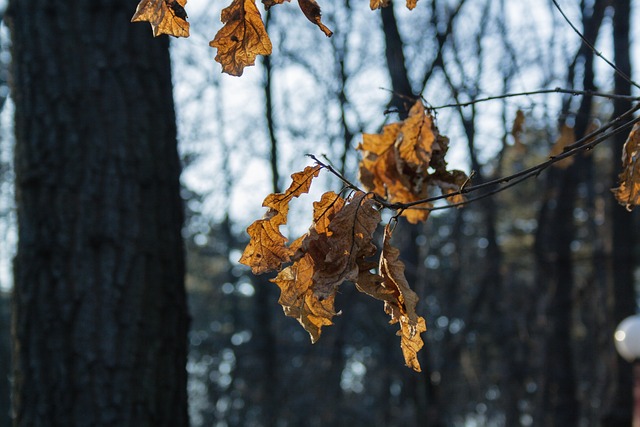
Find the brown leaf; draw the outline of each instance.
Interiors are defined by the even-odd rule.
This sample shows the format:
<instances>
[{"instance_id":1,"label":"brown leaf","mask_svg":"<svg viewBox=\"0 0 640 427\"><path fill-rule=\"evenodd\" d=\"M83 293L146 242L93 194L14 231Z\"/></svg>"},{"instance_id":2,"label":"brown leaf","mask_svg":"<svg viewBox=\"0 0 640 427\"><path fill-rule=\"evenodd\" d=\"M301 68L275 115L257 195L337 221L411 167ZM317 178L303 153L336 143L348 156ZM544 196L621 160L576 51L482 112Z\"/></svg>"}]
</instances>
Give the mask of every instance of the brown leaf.
<instances>
[{"instance_id":1,"label":"brown leaf","mask_svg":"<svg viewBox=\"0 0 640 427\"><path fill-rule=\"evenodd\" d=\"M376 208L375 202L365 193L357 192L340 211L336 213L329 225L326 233L319 233L315 230L311 230L308 241L303 244L303 248L311 255L314 261L313 289L316 296L321 299L325 299L334 294L340 285L345 281L355 282L358 276L358 268L356 261L361 258L372 256L377 251L372 241L374 232L381 218L380 212Z\"/></svg>"},{"instance_id":2,"label":"brown leaf","mask_svg":"<svg viewBox=\"0 0 640 427\"><path fill-rule=\"evenodd\" d=\"M280 226L286 224L290 201L295 197L308 192L313 178L319 174L321 166L307 166L305 170L292 175L292 185L283 193L272 193L264 199L263 206L269 208L263 219L257 220L246 229L250 237L250 241L245 249L239 262L252 268L254 275L280 269L283 263L289 262L292 252L291 248L287 248L285 244L287 240L279 231Z\"/></svg>"},{"instance_id":3,"label":"brown leaf","mask_svg":"<svg viewBox=\"0 0 640 427\"><path fill-rule=\"evenodd\" d=\"M299 6L303 13L307 18L311 22L317 25L327 37L331 37L333 33L330 29L325 26L321 21L321 9L316 0L298 0Z\"/></svg>"},{"instance_id":4,"label":"brown leaf","mask_svg":"<svg viewBox=\"0 0 640 427\"><path fill-rule=\"evenodd\" d=\"M406 365L419 372L420 368L416 353L422 348L423 344L420 334L426 330L426 325L424 319L416 314L415 310L418 300L418 296L409 286L404 273L404 264L398 259L399 250L390 244L391 230L389 224L385 228L383 250L380 258L379 271L380 275L370 273L366 265L360 271L356 285L358 290L384 302L384 311L391 316L390 323L400 323L401 346L405 360Z\"/></svg>"},{"instance_id":5,"label":"brown leaf","mask_svg":"<svg viewBox=\"0 0 640 427\"><path fill-rule=\"evenodd\" d=\"M413 169L427 168L430 162L433 149L433 145L438 135L434 125L431 115L425 114L425 110L421 101L417 101L410 110L407 118L402 125L400 135L396 141L395 144L401 158Z\"/></svg>"},{"instance_id":6,"label":"brown leaf","mask_svg":"<svg viewBox=\"0 0 640 427\"><path fill-rule=\"evenodd\" d=\"M465 173L459 170L453 170L451 171L445 171L445 173L441 173L434 176L433 183L439 187L443 195L446 195L459 192L462 188L469 180L469 179ZM451 204L458 204L463 203L466 199L463 194L456 194L445 199Z\"/></svg>"},{"instance_id":7,"label":"brown leaf","mask_svg":"<svg viewBox=\"0 0 640 427\"><path fill-rule=\"evenodd\" d=\"M401 346L406 365L419 373L421 369L416 353L422 348L423 344L420 334L426 330L426 324L423 318L417 315L415 311L418 300L418 296L409 286L404 273L404 263L398 259L399 255L399 250L391 245L391 228L387 224L385 230L382 254L381 254L379 271L384 280L383 284L385 288L393 290L394 299L385 299L385 312L391 316L390 323L400 323Z\"/></svg>"},{"instance_id":8,"label":"brown leaf","mask_svg":"<svg viewBox=\"0 0 640 427\"><path fill-rule=\"evenodd\" d=\"M221 19L224 25L209 44L218 50L215 60L222 64L222 71L235 76L241 76L245 66L250 66L255 64L256 55L269 55L273 49L271 43L254 0L233 0L231 5L221 11Z\"/></svg>"},{"instance_id":9,"label":"brown leaf","mask_svg":"<svg viewBox=\"0 0 640 427\"><path fill-rule=\"evenodd\" d=\"M319 202L314 202L314 220L309 232L293 243L291 249L296 246L297 254L294 258L294 263L280 272L272 281L278 285L281 290L279 302L287 316L296 318L310 335L313 343L319 339L322 326L330 325L332 317L337 314L333 307L335 292L319 298L315 293L316 274L319 268L327 268L324 259L331 248L330 238L334 235L329 226L334 217L343 209L346 201L334 192L326 192Z\"/></svg>"},{"instance_id":10,"label":"brown leaf","mask_svg":"<svg viewBox=\"0 0 640 427\"><path fill-rule=\"evenodd\" d=\"M313 262L309 254L305 254L305 256L280 272L277 277L271 280L278 285L281 290L281 295L278 302L282 305L285 315L296 319L310 335L313 344L320 338L321 328L332 324L332 317L339 314L334 311L334 294L323 300L318 299L313 293L312 288Z\"/></svg>"},{"instance_id":11,"label":"brown leaf","mask_svg":"<svg viewBox=\"0 0 640 427\"><path fill-rule=\"evenodd\" d=\"M622 158L622 165L623 169L619 176L620 186L612 190L617 201L629 211L640 203L640 165L638 161L640 154L639 150L640 146L640 123L636 123L630 133L623 147Z\"/></svg>"},{"instance_id":12,"label":"brown leaf","mask_svg":"<svg viewBox=\"0 0 640 427\"><path fill-rule=\"evenodd\" d=\"M566 147L575 143L575 137L574 128L564 124L561 129L560 135L554 144L550 153L548 157L554 157L558 155L563 153L565 148ZM568 157L553 164L556 168L565 169L571 165L574 161L573 157Z\"/></svg>"},{"instance_id":13,"label":"brown leaf","mask_svg":"<svg viewBox=\"0 0 640 427\"><path fill-rule=\"evenodd\" d=\"M130 22L135 22L148 21L152 27L154 37L164 34L171 35L177 37L189 37L189 24L186 20L187 16L184 6L186 5L187 0L141 0L137 7L136 11Z\"/></svg>"},{"instance_id":14,"label":"brown leaf","mask_svg":"<svg viewBox=\"0 0 640 427\"><path fill-rule=\"evenodd\" d=\"M285 2L289 2L292 0L262 0L265 10L269 10L271 7L277 4L281 4Z\"/></svg>"},{"instance_id":15,"label":"brown leaf","mask_svg":"<svg viewBox=\"0 0 640 427\"><path fill-rule=\"evenodd\" d=\"M390 2L390 0L370 0L370 6L371 10L374 10L389 6Z\"/></svg>"}]
</instances>

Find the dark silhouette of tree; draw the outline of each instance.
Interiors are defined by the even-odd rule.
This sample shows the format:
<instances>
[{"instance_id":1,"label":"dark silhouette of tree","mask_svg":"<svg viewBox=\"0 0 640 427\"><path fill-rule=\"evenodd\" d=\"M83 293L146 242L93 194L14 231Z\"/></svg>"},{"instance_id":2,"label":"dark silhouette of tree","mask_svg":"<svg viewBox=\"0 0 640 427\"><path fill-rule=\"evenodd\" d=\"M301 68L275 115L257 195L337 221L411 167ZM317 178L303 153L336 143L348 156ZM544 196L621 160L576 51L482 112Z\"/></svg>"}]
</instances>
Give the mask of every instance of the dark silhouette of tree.
<instances>
[{"instance_id":1,"label":"dark silhouette of tree","mask_svg":"<svg viewBox=\"0 0 640 427\"><path fill-rule=\"evenodd\" d=\"M19 241L15 262L13 407L16 426L184 426L188 425L186 390L186 336L188 320L185 300L183 246L181 236L183 217L179 188L179 165L167 38L153 40L146 26L130 24L132 2L121 0L86 0L56 4L40 0L10 1L8 13L12 37L13 98L15 103L15 163Z\"/></svg>"}]
</instances>

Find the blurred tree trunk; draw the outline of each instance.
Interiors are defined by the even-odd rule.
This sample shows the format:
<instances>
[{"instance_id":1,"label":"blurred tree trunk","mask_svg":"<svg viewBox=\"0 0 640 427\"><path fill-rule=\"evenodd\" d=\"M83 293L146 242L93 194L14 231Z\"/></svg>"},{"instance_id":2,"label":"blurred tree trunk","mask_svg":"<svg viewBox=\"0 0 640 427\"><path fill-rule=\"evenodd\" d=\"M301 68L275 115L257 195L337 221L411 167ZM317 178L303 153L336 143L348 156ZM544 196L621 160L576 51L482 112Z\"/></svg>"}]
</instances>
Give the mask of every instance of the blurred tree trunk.
<instances>
[{"instance_id":1,"label":"blurred tree trunk","mask_svg":"<svg viewBox=\"0 0 640 427\"><path fill-rule=\"evenodd\" d=\"M613 281L609 294L608 310L612 313L611 323L607 331L609 336L612 337L614 329L621 320L635 312L635 299L633 271L635 263L634 251L635 239L633 216L621 206L614 204L611 214L612 236L611 270ZM612 352L610 341L607 350L613 359L611 369L613 373L610 406L604 416L602 422L605 427L627 426L631 424L632 400L632 374L631 365ZM610 3L614 6L613 26L614 58L617 67L627 76L631 76L630 47L630 21L631 13L630 0L615 0ZM614 137L614 164L612 182L616 186L622 166L621 161L622 148L627 136L622 132ZM631 95L631 83L620 74L615 74L615 93L621 95ZM614 118L631 108L631 102L617 98L614 103Z\"/></svg>"},{"instance_id":2,"label":"blurred tree trunk","mask_svg":"<svg viewBox=\"0 0 640 427\"><path fill-rule=\"evenodd\" d=\"M10 356L10 344L9 322L10 318L9 313L9 303L3 292L0 292L0 427L8 427L11 425L10 410L10 384L9 379L11 363Z\"/></svg>"},{"instance_id":3,"label":"blurred tree trunk","mask_svg":"<svg viewBox=\"0 0 640 427\"><path fill-rule=\"evenodd\" d=\"M388 71L391 81L393 93L388 106L398 109L399 118L403 120L407 118L408 111L412 103L411 99L416 98L412 90L403 52L403 42L399 32L392 1L389 6L381 9L381 15L385 44L385 51ZM403 379L404 383L403 390L411 395L405 397L414 401L417 422L432 426L445 425L441 418L443 412L438 409L438 394L437 386L431 382L431 373L428 369L430 365L422 361L423 372L419 374L412 373L405 375ZM423 225L412 225L403 221L398 224L398 229L395 234L401 237L400 249L406 267L405 274L409 283L416 284L418 265L423 261L419 259L420 249L417 243L417 238L423 231ZM388 354L384 354L387 358L386 364L392 363ZM427 414L432 416L428 421L424 418ZM385 392L389 391L388 383ZM384 379L388 382L389 378Z\"/></svg>"},{"instance_id":4,"label":"blurred tree trunk","mask_svg":"<svg viewBox=\"0 0 640 427\"><path fill-rule=\"evenodd\" d=\"M15 263L14 319L14 412L16 426L187 426L186 339L188 320L185 300L182 231L183 212L179 192L179 165L167 38L153 39L148 25L129 23L136 2L125 0L75 0L59 4L42 0L11 0L8 14L11 19L16 142L15 164L19 241Z\"/></svg>"},{"instance_id":5,"label":"blurred tree trunk","mask_svg":"<svg viewBox=\"0 0 640 427\"><path fill-rule=\"evenodd\" d=\"M583 153L575 156L573 164L564 169L554 167L547 173L547 189L542 207L539 213L536 241L536 257L538 265L538 283L548 287L545 311L545 328L544 348L540 381L541 391L538 423L550 426L578 425L581 418L581 409L578 399L575 367L573 325L575 268L572 252L572 243L575 238L575 211L579 185L584 182L594 160ZM595 90L593 63L595 54L583 43L569 71L569 86L576 86L573 77L581 74L580 89L587 91ZM582 20L585 38L594 44L598 36L606 7L606 1L597 1L591 6L583 5ZM574 133L577 141L587 133L592 113L592 97L584 95L575 115ZM573 67L581 63L582 72L574 73ZM568 109L571 102L566 102L564 114L570 115Z\"/></svg>"}]
</instances>

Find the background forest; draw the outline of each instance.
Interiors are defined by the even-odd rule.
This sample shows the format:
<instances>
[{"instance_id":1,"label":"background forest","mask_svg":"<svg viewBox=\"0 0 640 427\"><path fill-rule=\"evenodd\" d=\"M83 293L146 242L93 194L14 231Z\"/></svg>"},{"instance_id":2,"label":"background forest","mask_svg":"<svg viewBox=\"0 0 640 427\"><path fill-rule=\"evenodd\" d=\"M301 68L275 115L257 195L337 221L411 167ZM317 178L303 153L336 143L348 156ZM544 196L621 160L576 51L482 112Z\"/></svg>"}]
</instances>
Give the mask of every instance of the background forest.
<instances>
[{"instance_id":1,"label":"background forest","mask_svg":"<svg viewBox=\"0 0 640 427\"><path fill-rule=\"evenodd\" d=\"M631 414L631 368L615 354L612 340L615 326L638 308L638 215L618 206L609 190L616 185L625 132L508 190L461 208L435 211L423 226L401 222L393 235L406 267L408 281L421 298L417 311L428 320L424 348L419 355L423 373L405 368L395 332L378 301L360 298L352 287L342 287L335 306L344 312L313 346L298 323L282 314L276 285L236 263L249 239L244 229L263 214L262 198L287 187L289 175L311 163L305 154L325 155L339 171L356 180L361 133L376 133L386 124L406 117L410 98L420 95L435 111L440 132L450 138L449 165L472 173L474 184L513 174L547 159L558 140L579 138L631 108L631 99L594 94L640 95L623 73L638 82L640 29L628 24L640 21L640 2L628 0L522 0L421 0L411 12L400 2L372 13L366 1L322 1L323 21L335 34L329 39L301 16L295 5L285 3L262 14L274 47L272 56L262 57L239 78L221 74L208 43L220 24L217 19L226 2L193 0L187 6L192 36L171 41L172 77L182 174L180 193L185 207L186 284L190 319L187 382L190 424L199 426L629 426ZM11 264L17 242L13 157L13 101L9 94L9 67L12 60L9 31L4 24L0 29L0 237L0 383L0 427L10 426L10 323L12 279ZM341 188L328 174L320 177L312 194L293 206L288 233L303 233L311 215L311 200L324 190ZM556 88L575 90L575 94L550 91L518 96L496 96ZM596 47L591 49L563 18L559 6L579 32ZM522 131L512 131L519 110L525 116ZM616 64L618 74L595 51Z\"/></svg>"}]
</instances>

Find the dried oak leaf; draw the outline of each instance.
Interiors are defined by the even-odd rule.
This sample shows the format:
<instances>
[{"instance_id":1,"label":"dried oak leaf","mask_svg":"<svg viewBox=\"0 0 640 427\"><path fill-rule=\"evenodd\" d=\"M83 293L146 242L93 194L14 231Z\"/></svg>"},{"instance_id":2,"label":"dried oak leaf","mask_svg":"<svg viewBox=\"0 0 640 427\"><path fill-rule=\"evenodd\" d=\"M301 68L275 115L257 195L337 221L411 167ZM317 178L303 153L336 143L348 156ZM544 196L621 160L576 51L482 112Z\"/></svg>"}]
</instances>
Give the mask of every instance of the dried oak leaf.
<instances>
[{"instance_id":1,"label":"dried oak leaf","mask_svg":"<svg viewBox=\"0 0 640 427\"><path fill-rule=\"evenodd\" d=\"M262 0L265 10L269 10L272 6L286 2L290 2L292 0Z\"/></svg>"},{"instance_id":2,"label":"dried oak leaf","mask_svg":"<svg viewBox=\"0 0 640 427\"><path fill-rule=\"evenodd\" d=\"M364 188L368 191L373 192L393 203L405 203L419 200L427 196L428 190L426 185L422 185L424 181L422 175L416 175L411 169L407 170L394 145L401 134L402 123L394 123L384 127L381 134L363 134L363 142L357 148L363 152L363 158L360 164L359 173L359 178ZM410 223L416 223L426 220L429 214L429 210L405 210L402 214Z\"/></svg>"},{"instance_id":3,"label":"dried oak leaf","mask_svg":"<svg viewBox=\"0 0 640 427\"><path fill-rule=\"evenodd\" d=\"M422 169L426 169L430 165L433 149L441 149L436 142L440 136L433 122L433 118L430 114L426 114L425 108L420 100L412 106L405 121L404 121L400 130L400 135L395 143L401 158L412 168L418 172Z\"/></svg>"},{"instance_id":4,"label":"dried oak leaf","mask_svg":"<svg viewBox=\"0 0 640 427\"><path fill-rule=\"evenodd\" d=\"M340 285L345 281L355 282L358 276L357 260L375 255L376 248L372 241L374 232L381 218L380 212L376 209L376 204L370 196L362 192L356 192L342 209L336 213L328 226L327 233L316 233L316 230L310 230L309 239L303 244L303 248L314 258L313 292L318 298L325 299L334 294Z\"/></svg>"},{"instance_id":5,"label":"dried oak leaf","mask_svg":"<svg viewBox=\"0 0 640 427\"><path fill-rule=\"evenodd\" d=\"M284 193L272 193L264 199L263 206L269 208L264 218L254 221L247 230L250 240L239 262L252 268L254 275L280 269L283 263L289 262L293 250L285 245L287 240L280 232L279 226L286 224L290 201L295 197L308 192L313 178L319 174L320 166L308 166L301 172L291 174L292 184Z\"/></svg>"},{"instance_id":6,"label":"dried oak leaf","mask_svg":"<svg viewBox=\"0 0 640 427\"><path fill-rule=\"evenodd\" d=\"M136 11L130 22L135 22L148 21L152 27L154 37L162 34L166 34L178 37L189 37L189 24L186 20L187 16L184 6L186 5L187 0L141 0L137 7Z\"/></svg>"},{"instance_id":7,"label":"dried oak leaf","mask_svg":"<svg viewBox=\"0 0 640 427\"><path fill-rule=\"evenodd\" d=\"M401 338L401 347L405 360L406 365L419 372L421 371L420 365L417 358L417 352L422 348L423 344L420 334L426 330L425 319L417 315L415 310L418 300L417 294L410 288L404 273L404 263L398 259L399 250L391 245L391 229L388 224L385 228L383 247L379 265L379 276L368 272L368 270L363 269L356 283L357 289L377 299L384 301L384 311L391 316L390 324L400 323L400 330L398 334Z\"/></svg>"},{"instance_id":8,"label":"dried oak leaf","mask_svg":"<svg viewBox=\"0 0 640 427\"><path fill-rule=\"evenodd\" d=\"M612 190L617 201L629 211L640 203L640 166L639 162L640 154L640 123L636 123L632 129L623 147L622 158L622 165L623 169L619 176L620 186Z\"/></svg>"},{"instance_id":9,"label":"dried oak leaf","mask_svg":"<svg viewBox=\"0 0 640 427\"><path fill-rule=\"evenodd\" d=\"M242 75L244 67L254 65L256 55L269 55L272 50L272 45L262 21L260 13L255 4L255 0L233 0L231 5L222 10L221 19L224 25L208 45L218 50L215 60L222 65L222 71L231 75L238 76Z\"/></svg>"},{"instance_id":10,"label":"dried oak leaf","mask_svg":"<svg viewBox=\"0 0 640 427\"><path fill-rule=\"evenodd\" d=\"M380 215L372 199L364 193L355 193L347 203L335 193L329 192L324 194L320 202L314 203L314 223L303 239L298 252L301 256L295 257L294 263L280 272L272 281L278 285L281 290L280 302L286 315L297 319L310 335L312 342L316 342L320 336L322 326L331 325L332 317L337 314L334 309L334 300L338 287L345 281L356 281L359 270L358 263L376 253L376 249L372 242L373 233L380 219Z\"/></svg>"},{"instance_id":11,"label":"dried oak leaf","mask_svg":"<svg viewBox=\"0 0 640 427\"><path fill-rule=\"evenodd\" d=\"M406 7L410 10L414 9L416 7L417 3L418 0L407 0L406 3Z\"/></svg>"},{"instance_id":12,"label":"dried oak leaf","mask_svg":"<svg viewBox=\"0 0 640 427\"><path fill-rule=\"evenodd\" d=\"M312 278L314 270L313 260L309 254L305 255L290 266L284 269L271 281L277 284L281 290L281 295L278 301L282 306L286 316L295 318L310 335L313 344L321 337L321 327L331 325L333 316L338 315L334 309L334 295L322 300L318 299L313 293L312 286Z\"/></svg>"},{"instance_id":13,"label":"dried oak leaf","mask_svg":"<svg viewBox=\"0 0 640 427\"><path fill-rule=\"evenodd\" d=\"M321 8L315 0L298 0L299 6L303 13L307 18L311 22L317 25L321 30L327 37L332 37L332 31L323 24L321 20Z\"/></svg>"},{"instance_id":14,"label":"dried oak leaf","mask_svg":"<svg viewBox=\"0 0 640 427\"><path fill-rule=\"evenodd\" d=\"M565 148L566 147L575 143L575 137L574 128L564 124L561 129L560 135L554 144L548 157L554 157L558 155L563 153ZM568 157L553 164L556 168L565 169L571 165L572 165L574 161L573 157Z\"/></svg>"},{"instance_id":15,"label":"dried oak leaf","mask_svg":"<svg viewBox=\"0 0 640 427\"><path fill-rule=\"evenodd\" d=\"M370 0L370 9L373 10L380 9L380 8L389 6L390 2L390 0Z\"/></svg>"}]
</instances>

